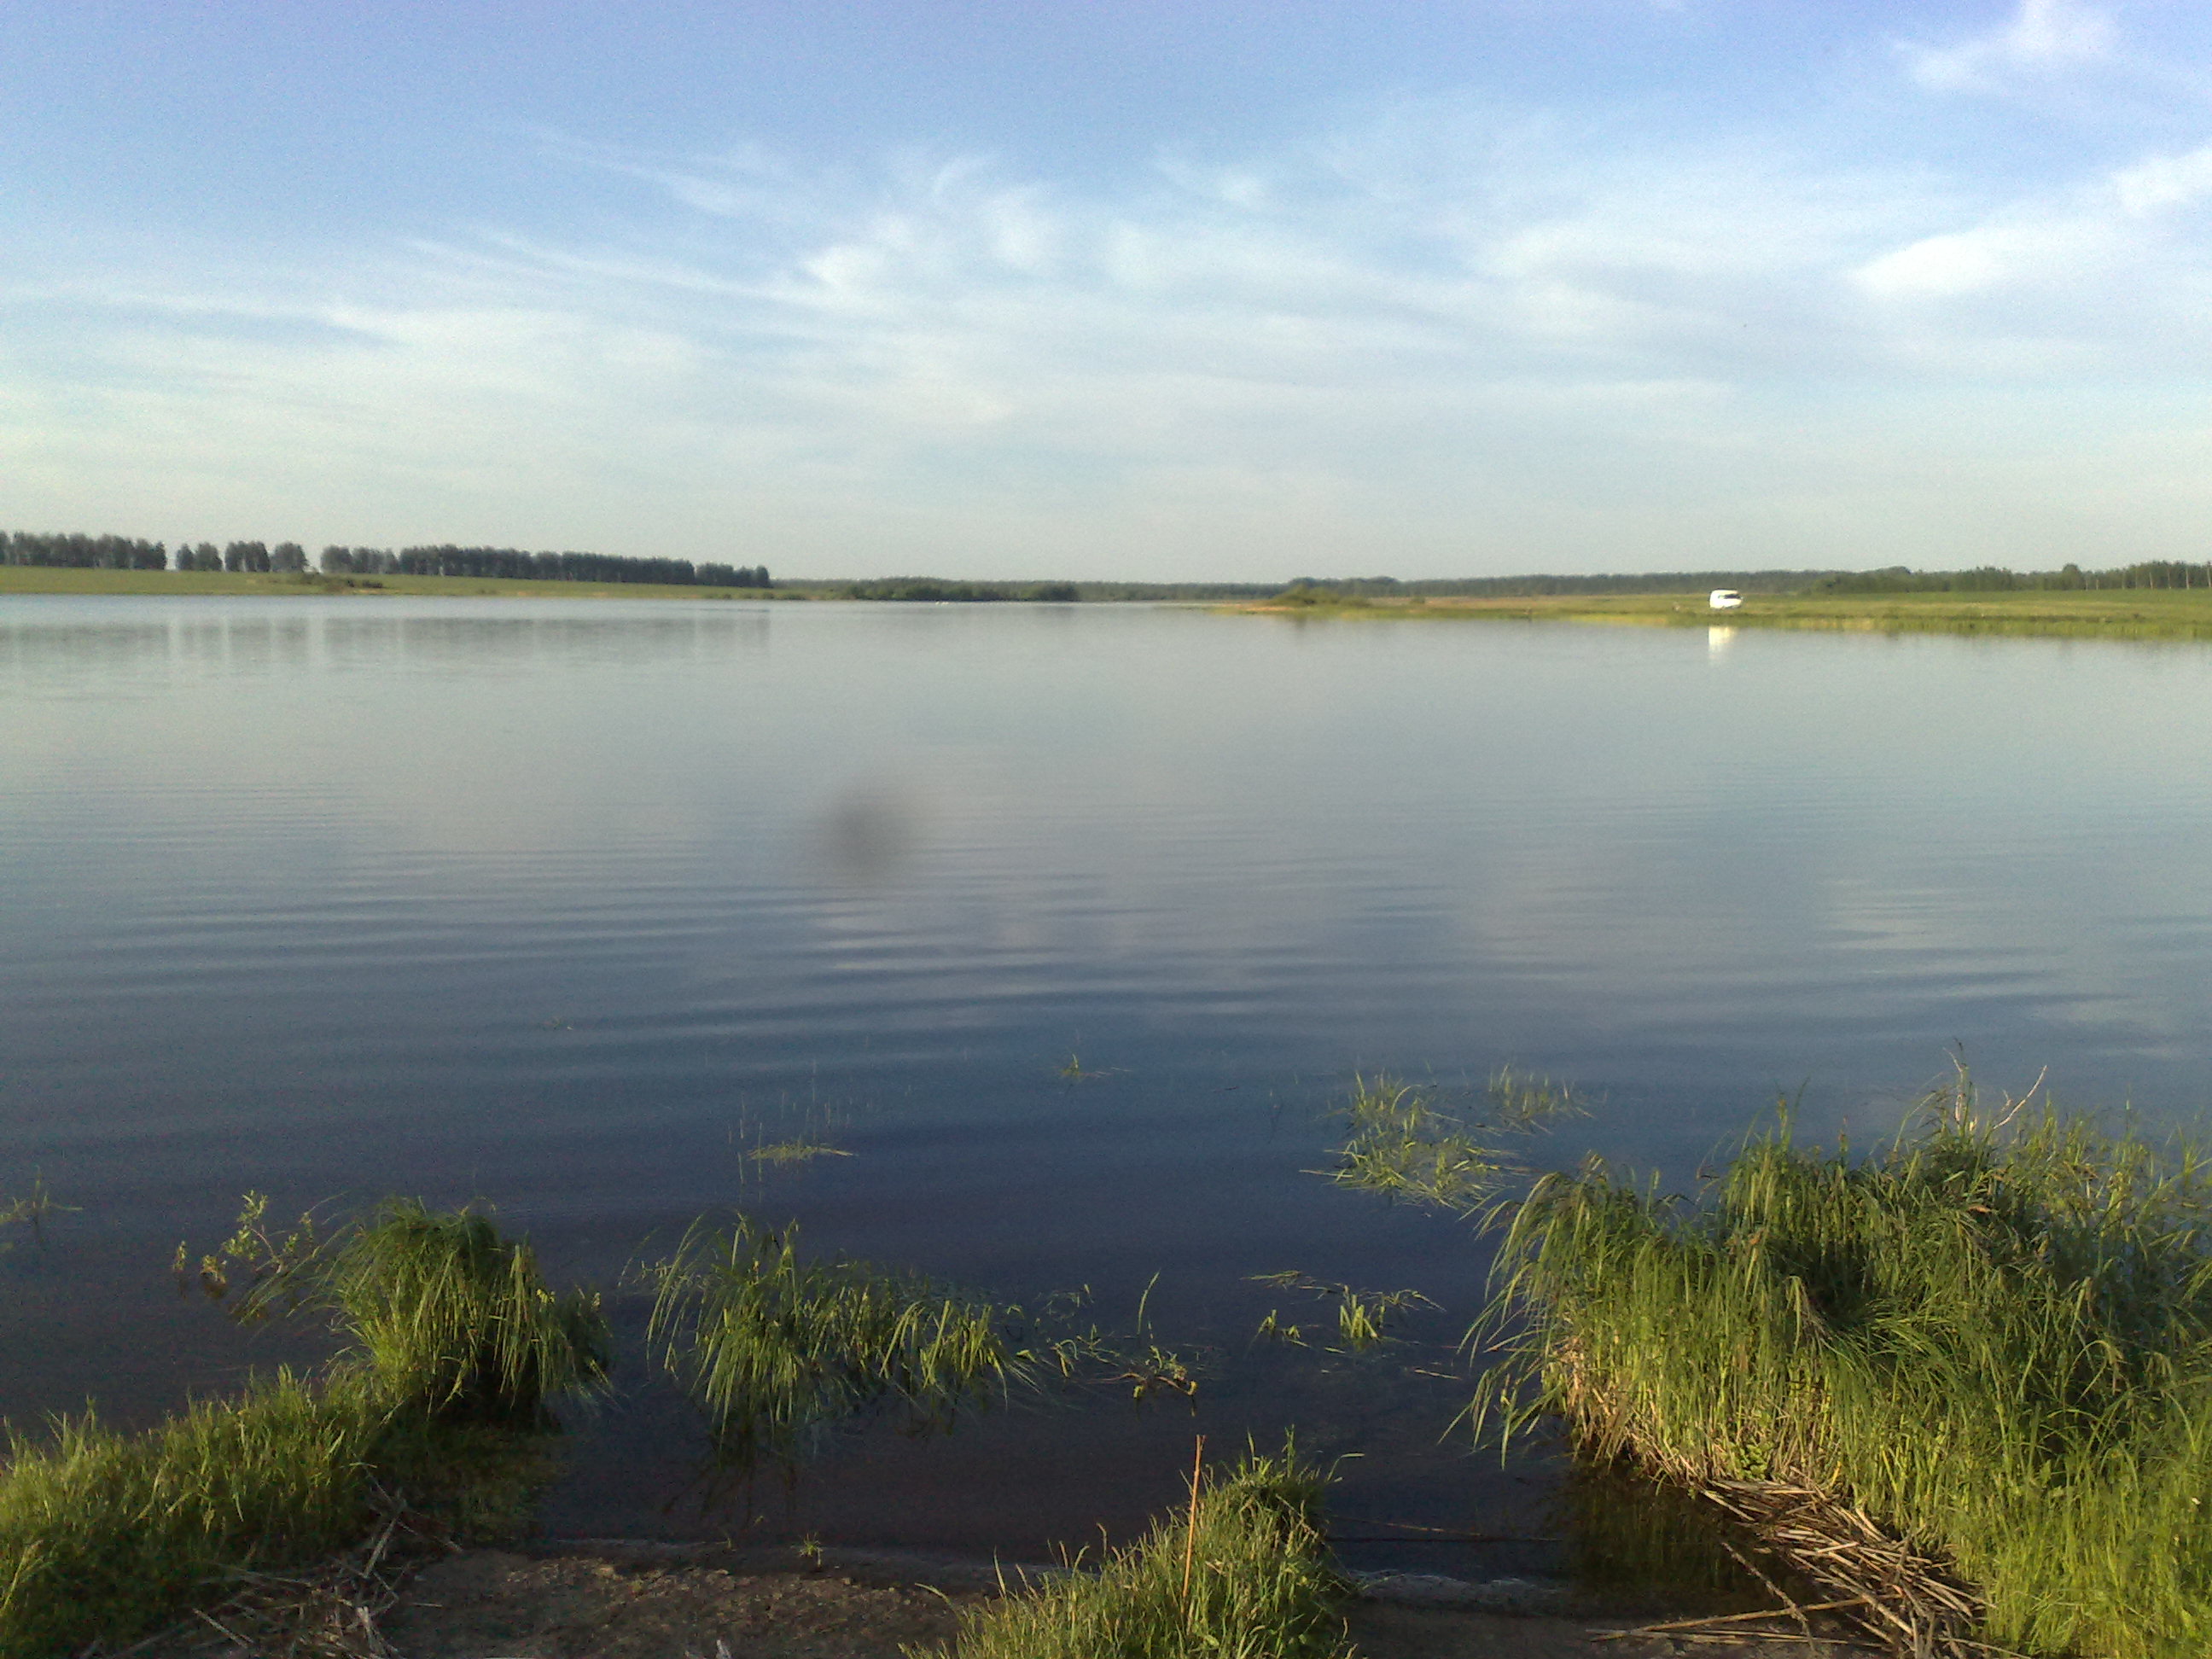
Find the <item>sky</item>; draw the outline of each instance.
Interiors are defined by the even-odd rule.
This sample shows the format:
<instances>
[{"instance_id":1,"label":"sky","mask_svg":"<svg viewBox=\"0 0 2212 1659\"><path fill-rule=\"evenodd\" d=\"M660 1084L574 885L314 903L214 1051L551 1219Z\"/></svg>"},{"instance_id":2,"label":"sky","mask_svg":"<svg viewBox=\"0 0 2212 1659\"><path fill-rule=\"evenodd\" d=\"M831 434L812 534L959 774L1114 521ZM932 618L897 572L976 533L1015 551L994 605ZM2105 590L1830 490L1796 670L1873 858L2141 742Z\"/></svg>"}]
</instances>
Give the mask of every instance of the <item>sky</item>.
<instances>
[{"instance_id":1,"label":"sky","mask_svg":"<svg viewBox=\"0 0 2212 1659\"><path fill-rule=\"evenodd\" d=\"M385 546L439 541L767 563L776 574L1263 580L1328 575L2120 563L2212 556L2212 11L2186 0L967 0L783 3L0 0L0 528Z\"/></svg>"}]
</instances>

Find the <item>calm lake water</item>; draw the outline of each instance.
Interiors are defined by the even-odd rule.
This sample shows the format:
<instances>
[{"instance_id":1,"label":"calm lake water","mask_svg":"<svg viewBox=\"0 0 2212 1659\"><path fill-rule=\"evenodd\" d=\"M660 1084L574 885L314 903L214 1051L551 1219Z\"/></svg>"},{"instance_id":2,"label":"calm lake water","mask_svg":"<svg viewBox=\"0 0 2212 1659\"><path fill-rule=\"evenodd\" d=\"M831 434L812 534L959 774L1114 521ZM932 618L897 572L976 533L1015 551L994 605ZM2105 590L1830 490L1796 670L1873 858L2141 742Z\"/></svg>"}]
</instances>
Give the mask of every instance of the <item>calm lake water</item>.
<instances>
[{"instance_id":1,"label":"calm lake water","mask_svg":"<svg viewBox=\"0 0 2212 1659\"><path fill-rule=\"evenodd\" d=\"M1463 1390L1437 1376L1480 1293L1482 1256L1461 1225L1337 1190L1315 1176L1353 1074L1386 1070L1466 1096L1502 1062L1571 1079L1601 1104L1540 1149L1553 1163L1597 1149L1683 1179L1786 1092L1808 1132L1882 1133L1959 1042L1986 1084L2022 1089L2045 1066L2062 1101L2199 1121L2212 1047L2212 651L2196 646L1486 624L1314 623L1145 608L9 598L0 600L0 1196L45 1183L70 1211L0 1258L0 1411L20 1424L86 1401L132 1421L314 1346L310 1334L241 1333L173 1288L177 1240L211 1248L251 1188L286 1212L398 1193L493 1202L568 1274L611 1283L644 1242L732 1204L838 1249L1025 1298L1087 1284L1102 1321L1127 1323L1142 1293L1162 1339L1215 1350L1196 1408L1115 1400L1002 1415L933 1442L871 1431L712 1512L689 1490L697 1430L630 1351L621 1397L582 1429L546 1522L556 1531L812 1530L832 1540L1034 1551L1172 1501L1196 1431L1221 1449L1296 1420L1310 1449L1345 1455L1341 1532L1385 1521L1532 1533L1543 1474L1437 1443ZM1407 1328L1437 1346L1361 1368L1248 1345L1284 1269L1373 1288L1417 1287L1443 1305ZM774 1173L748 1152L801 1133L852 1154ZM1512 1566L1528 1550L1503 1545L1452 1563Z\"/></svg>"}]
</instances>

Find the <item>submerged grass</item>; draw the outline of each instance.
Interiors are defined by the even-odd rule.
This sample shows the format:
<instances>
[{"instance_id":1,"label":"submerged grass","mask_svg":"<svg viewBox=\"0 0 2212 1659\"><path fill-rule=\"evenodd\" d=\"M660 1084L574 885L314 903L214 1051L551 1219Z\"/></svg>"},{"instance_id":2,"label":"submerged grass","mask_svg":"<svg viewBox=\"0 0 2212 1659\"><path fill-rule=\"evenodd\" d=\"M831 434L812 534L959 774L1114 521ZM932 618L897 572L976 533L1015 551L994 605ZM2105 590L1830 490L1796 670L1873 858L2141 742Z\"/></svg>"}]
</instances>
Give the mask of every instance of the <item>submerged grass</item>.
<instances>
[{"instance_id":1,"label":"submerged grass","mask_svg":"<svg viewBox=\"0 0 2212 1659\"><path fill-rule=\"evenodd\" d=\"M44 1243L44 1225L47 1218L57 1212L74 1210L76 1206L58 1204L48 1191L42 1176L34 1176L32 1190L27 1196L0 1200L0 1230L15 1226L27 1226L35 1242ZM0 1231L0 1253L4 1253L13 1247L15 1241Z\"/></svg>"},{"instance_id":2,"label":"submerged grass","mask_svg":"<svg viewBox=\"0 0 2212 1659\"><path fill-rule=\"evenodd\" d=\"M1341 1113L1351 1127L1330 1176L1338 1183L1471 1215L1493 1205L1526 1170L1510 1154L1509 1144L1557 1118L1582 1112L1583 1103L1571 1087L1504 1067L1490 1078L1484 1111L1469 1117L1444 1110L1436 1092L1385 1075L1354 1080L1353 1097Z\"/></svg>"},{"instance_id":3,"label":"submerged grass","mask_svg":"<svg viewBox=\"0 0 2212 1659\"><path fill-rule=\"evenodd\" d=\"M1540 1179L1506 1227L1495 1325L1505 1351L1477 1407L1516 1425L1543 1412L1561 1417L1585 1457L1623 1460L1705 1495L1777 1537L1815 1540L1783 1559L1858 1598L1906 1645L1979 1637L2033 1654L2166 1659L2212 1652L2212 1166L2197 1149L2103 1134L2081 1119L2008 1109L1985 1118L1963 1075L1899 1140L1870 1158L1796 1145L1784 1129L1747 1146L1700 1203L1673 1199L1597 1165Z\"/></svg>"},{"instance_id":4,"label":"submerged grass","mask_svg":"<svg viewBox=\"0 0 2212 1659\"><path fill-rule=\"evenodd\" d=\"M1437 1304L1416 1290L1364 1291L1346 1284L1318 1280L1292 1270L1250 1277L1252 1281L1299 1293L1334 1305L1335 1342L1283 1318L1279 1309L1270 1310L1259 1325L1254 1340L1279 1342L1290 1346L1310 1346L1317 1338L1329 1352L1340 1354L1365 1354L1395 1341L1389 1328L1398 1315L1415 1308L1434 1308Z\"/></svg>"},{"instance_id":5,"label":"submerged grass","mask_svg":"<svg viewBox=\"0 0 2212 1659\"><path fill-rule=\"evenodd\" d=\"M1194 1481L1191 1504L1158 1520L1137 1543L1106 1556L1095 1574L1078 1570L964 1615L958 1636L951 1644L908 1650L911 1659L1348 1659L1351 1652L1337 1609L1347 1589L1328 1565L1316 1519L1324 1479L1287 1449L1279 1458L1251 1454L1231 1471Z\"/></svg>"},{"instance_id":6,"label":"submerged grass","mask_svg":"<svg viewBox=\"0 0 2212 1659\"><path fill-rule=\"evenodd\" d=\"M791 1459L822 1431L872 1413L890 1413L907 1432L946 1431L965 1413L987 1408L1018 1392L1035 1395L1051 1387L1127 1389L1133 1399L1196 1395L1202 1364L1197 1355L1163 1346L1152 1331L1140 1299L1133 1332L1115 1333L1076 1321L1089 1292L1054 1296L1036 1313L908 1272L846 1257L810 1258L800 1253L797 1226L770 1230L739 1212L726 1226L696 1222L671 1255L636 1270L654 1297L647 1337L658 1362L686 1390L707 1419L719 1472L749 1470L763 1458Z\"/></svg>"},{"instance_id":7,"label":"submerged grass","mask_svg":"<svg viewBox=\"0 0 2212 1659\"><path fill-rule=\"evenodd\" d=\"M283 1235L268 1228L264 1196L249 1193L234 1237L199 1263L198 1280L212 1300L229 1297L236 1273L246 1281L233 1313L243 1323L307 1308L330 1315L335 1328L354 1339L344 1360L368 1370L386 1398L418 1403L437 1417L535 1425L550 1396L592 1394L605 1385L610 1338L596 1292L555 1293L546 1286L529 1243L503 1237L489 1217L468 1208L434 1212L416 1200L392 1198L329 1240L319 1239L312 1214ZM181 1281L187 1254L180 1244L177 1266Z\"/></svg>"},{"instance_id":8,"label":"submerged grass","mask_svg":"<svg viewBox=\"0 0 2212 1659\"><path fill-rule=\"evenodd\" d=\"M262 1312L278 1296L330 1310L356 1346L318 1377L282 1372L225 1402L200 1402L145 1434L114 1433L90 1416L58 1421L41 1442L14 1436L0 1479L0 1655L21 1659L131 1640L196 1607L221 1600L242 1572L307 1563L354 1541L394 1502L428 1513L464 1536L511 1526L521 1516L542 1459L538 1435L550 1396L595 1385L605 1352L595 1304L549 1292L526 1245L501 1239L485 1218L396 1201L322 1244L259 1231L262 1206L251 1202L234 1253L217 1255L255 1279L246 1304Z\"/></svg>"},{"instance_id":9,"label":"submerged grass","mask_svg":"<svg viewBox=\"0 0 2212 1659\"><path fill-rule=\"evenodd\" d=\"M796 1227L769 1231L739 1215L724 1230L695 1224L671 1256L642 1270L655 1296L647 1335L663 1366L682 1383L707 1415L720 1452L736 1462L790 1452L811 1429L888 1405L918 1426L942 1426L963 1407L981 1407L1035 1372L1036 1358L1009 1339L999 1305L948 1288L920 1274L892 1271L843 1257L812 1261L799 1255Z\"/></svg>"},{"instance_id":10,"label":"submerged grass","mask_svg":"<svg viewBox=\"0 0 2212 1659\"><path fill-rule=\"evenodd\" d=\"M605 1383L610 1340L596 1293L549 1290L528 1243L503 1239L488 1217L465 1210L434 1213L416 1200L388 1201L327 1258L315 1292L357 1340L356 1354L388 1397L421 1402L440 1417L537 1425L550 1398L594 1393Z\"/></svg>"}]
</instances>

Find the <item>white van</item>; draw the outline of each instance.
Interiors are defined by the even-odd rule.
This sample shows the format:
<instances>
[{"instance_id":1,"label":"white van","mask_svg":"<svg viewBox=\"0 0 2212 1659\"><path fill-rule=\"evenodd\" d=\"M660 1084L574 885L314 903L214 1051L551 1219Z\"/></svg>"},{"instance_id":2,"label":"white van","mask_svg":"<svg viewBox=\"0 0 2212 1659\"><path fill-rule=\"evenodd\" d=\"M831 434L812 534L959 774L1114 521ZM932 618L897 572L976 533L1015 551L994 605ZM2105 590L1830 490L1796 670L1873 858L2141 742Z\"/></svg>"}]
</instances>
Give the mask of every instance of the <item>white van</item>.
<instances>
[{"instance_id":1,"label":"white van","mask_svg":"<svg viewBox=\"0 0 2212 1659\"><path fill-rule=\"evenodd\" d=\"M1727 589L1716 589L1711 591L1709 597L1709 608L1715 611L1730 610L1740 607L1743 601L1740 591Z\"/></svg>"}]
</instances>

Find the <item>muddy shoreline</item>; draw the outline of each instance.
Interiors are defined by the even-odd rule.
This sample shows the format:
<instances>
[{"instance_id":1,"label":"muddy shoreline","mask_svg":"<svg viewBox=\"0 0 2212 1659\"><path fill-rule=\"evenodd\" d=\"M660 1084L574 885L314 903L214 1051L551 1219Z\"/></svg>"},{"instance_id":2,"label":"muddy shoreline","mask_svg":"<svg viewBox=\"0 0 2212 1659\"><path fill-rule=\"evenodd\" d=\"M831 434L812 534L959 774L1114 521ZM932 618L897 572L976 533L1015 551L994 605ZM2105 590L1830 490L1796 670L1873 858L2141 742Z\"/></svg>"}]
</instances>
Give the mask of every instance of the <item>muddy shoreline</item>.
<instances>
[{"instance_id":1,"label":"muddy shoreline","mask_svg":"<svg viewBox=\"0 0 2212 1659\"><path fill-rule=\"evenodd\" d=\"M407 1576L394 1606L296 1652L360 1659L900 1659L908 1647L951 1639L963 1612L1056 1569L1046 1564L996 1563L919 1553L773 1547L593 1538L460 1550L428 1561ZM1349 1636L1362 1659L1644 1659L1711 1650L1691 1636L1623 1637L1624 1632L1685 1613L1681 1607L1603 1603L1555 1580L1456 1581L1423 1575L1370 1574L1345 1613ZM203 1623L137 1650L133 1659L244 1659L271 1650ZM1729 1650L1757 1659L1845 1655L1845 1646L1734 1640Z\"/></svg>"}]
</instances>

